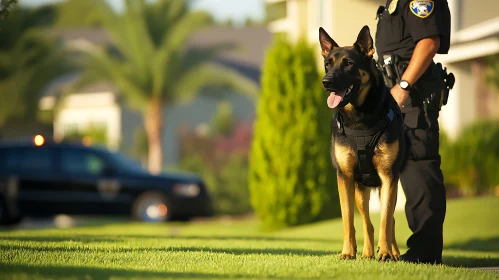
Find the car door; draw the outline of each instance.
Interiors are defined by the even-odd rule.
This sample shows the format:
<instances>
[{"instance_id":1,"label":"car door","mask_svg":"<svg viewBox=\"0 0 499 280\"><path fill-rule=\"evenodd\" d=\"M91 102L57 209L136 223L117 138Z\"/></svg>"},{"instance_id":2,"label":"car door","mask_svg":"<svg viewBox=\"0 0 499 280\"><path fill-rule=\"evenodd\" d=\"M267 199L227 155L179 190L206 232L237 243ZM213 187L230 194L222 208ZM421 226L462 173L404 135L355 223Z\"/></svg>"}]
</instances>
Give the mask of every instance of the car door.
<instances>
[{"instance_id":1,"label":"car door","mask_svg":"<svg viewBox=\"0 0 499 280\"><path fill-rule=\"evenodd\" d=\"M64 203L68 203L65 213L72 214L111 214L115 212L119 209L121 185L114 171L109 165L105 157L93 150L84 148L68 148L60 150L60 169L66 185L67 193Z\"/></svg>"},{"instance_id":2,"label":"car door","mask_svg":"<svg viewBox=\"0 0 499 280\"><path fill-rule=\"evenodd\" d=\"M7 176L10 201L17 201L16 205L12 204L11 209L14 213L18 212L22 215L35 215L37 216L53 214L56 200L53 194L57 189L57 185L61 182L57 180L55 165L55 157L54 150L49 147L31 147L20 147L8 149L5 153L4 166L4 171Z\"/></svg>"}]
</instances>

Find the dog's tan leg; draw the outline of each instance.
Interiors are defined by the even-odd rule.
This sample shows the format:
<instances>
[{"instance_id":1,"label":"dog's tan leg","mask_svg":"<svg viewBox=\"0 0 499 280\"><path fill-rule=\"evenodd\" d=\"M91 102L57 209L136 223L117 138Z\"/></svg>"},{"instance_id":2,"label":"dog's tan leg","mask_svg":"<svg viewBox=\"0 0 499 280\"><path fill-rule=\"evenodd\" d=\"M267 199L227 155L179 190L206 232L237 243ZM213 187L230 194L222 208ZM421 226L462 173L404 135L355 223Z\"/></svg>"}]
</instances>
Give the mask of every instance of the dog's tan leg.
<instances>
[{"instance_id":1,"label":"dog's tan leg","mask_svg":"<svg viewBox=\"0 0 499 280\"><path fill-rule=\"evenodd\" d=\"M392 254L395 260L399 260L400 258L400 252L396 241L395 234L395 219L393 219L392 237Z\"/></svg>"},{"instance_id":2,"label":"dog's tan leg","mask_svg":"<svg viewBox=\"0 0 499 280\"><path fill-rule=\"evenodd\" d=\"M356 259L356 244L354 222L354 197L355 187L354 182L352 177L346 177L338 173L337 178L341 209L343 226L343 248L339 259Z\"/></svg>"},{"instance_id":3,"label":"dog's tan leg","mask_svg":"<svg viewBox=\"0 0 499 280\"><path fill-rule=\"evenodd\" d=\"M393 180L393 178L389 176L383 176L382 177L380 173L382 184L380 192L381 216L381 221L379 234L378 249L378 260L383 262L388 260L393 259L392 248L393 239L394 233L394 219L393 214L394 214L397 192L397 181Z\"/></svg>"},{"instance_id":4,"label":"dog's tan leg","mask_svg":"<svg viewBox=\"0 0 499 280\"><path fill-rule=\"evenodd\" d=\"M384 261L394 259L392 251L395 243L394 212L397 198L398 182L398 174L394 175L392 172L392 168L397 158L399 151L399 141L388 144L384 143L378 145L375 149L375 155L373 158L373 163L381 180L380 198L381 214L381 221L379 233L378 248L378 261ZM393 251L397 252L398 248Z\"/></svg>"},{"instance_id":5,"label":"dog's tan leg","mask_svg":"<svg viewBox=\"0 0 499 280\"><path fill-rule=\"evenodd\" d=\"M355 198L356 204L362 218L363 224L363 228L364 244L362 256L364 258L374 258L374 228L370 220L369 207L370 193L371 189L366 187L361 186L361 187L357 186L355 189Z\"/></svg>"}]
</instances>

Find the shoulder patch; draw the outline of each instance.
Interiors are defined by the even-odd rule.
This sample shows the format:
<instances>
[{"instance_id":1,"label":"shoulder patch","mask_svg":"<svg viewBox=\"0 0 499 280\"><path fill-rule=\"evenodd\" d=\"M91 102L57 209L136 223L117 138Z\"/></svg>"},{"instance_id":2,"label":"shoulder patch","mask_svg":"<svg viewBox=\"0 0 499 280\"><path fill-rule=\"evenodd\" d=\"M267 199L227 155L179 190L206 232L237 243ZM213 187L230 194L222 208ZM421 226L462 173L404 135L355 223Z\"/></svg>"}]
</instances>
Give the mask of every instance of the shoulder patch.
<instances>
[{"instance_id":1,"label":"shoulder patch","mask_svg":"<svg viewBox=\"0 0 499 280\"><path fill-rule=\"evenodd\" d=\"M420 18L425 18L429 16L430 16L434 9L434 1L424 0L415 0L410 2L410 9L413 14Z\"/></svg>"},{"instance_id":2,"label":"shoulder patch","mask_svg":"<svg viewBox=\"0 0 499 280\"><path fill-rule=\"evenodd\" d=\"M392 0L389 5L388 10L389 13L392 14L396 11L397 8L398 0Z\"/></svg>"}]
</instances>

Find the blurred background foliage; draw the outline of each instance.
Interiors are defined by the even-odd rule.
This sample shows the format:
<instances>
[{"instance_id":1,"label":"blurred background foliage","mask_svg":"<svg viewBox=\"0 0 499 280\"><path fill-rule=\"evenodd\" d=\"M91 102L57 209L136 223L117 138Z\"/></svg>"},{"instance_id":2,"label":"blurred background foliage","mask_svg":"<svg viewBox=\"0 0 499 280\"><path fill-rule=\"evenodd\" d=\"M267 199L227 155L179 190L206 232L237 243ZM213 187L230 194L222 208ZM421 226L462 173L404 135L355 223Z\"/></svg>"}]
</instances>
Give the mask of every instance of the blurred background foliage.
<instances>
[{"instance_id":1,"label":"blurred background foliage","mask_svg":"<svg viewBox=\"0 0 499 280\"><path fill-rule=\"evenodd\" d=\"M458 191L459 195L471 196L481 194L487 194L494 193L499 186L499 174L498 170L499 164L499 122L490 120L476 122L465 127L459 135L454 141L450 140L445 133L441 133L440 146L440 152L442 159L441 167L444 175L444 181L448 190L454 191Z\"/></svg>"},{"instance_id":2,"label":"blurred background foliage","mask_svg":"<svg viewBox=\"0 0 499 280\"><path fill-rule=\"evenodd\" d=\"M219 214L245 214L251 212L248 188L248 155L252 136L250 124L239 123L233 115L231 105L225 102L220 102L217 112L207 127L200 127L196 129L186 128L180 133L181 152L180 169L197 173L203 177L214 200L215 211Z\"/></svg>"},{"instance_id":3,"label":"blurred background foliage","mask_svg":"<svg viewBox=\"0 0 499 280\"><path fill-rule=\"evenodd\" d=\"M68 141L81 142L87 145L96 145L100 146L107 147L108 145L107 129L105 125L94 124L90 124L89 126L84 129L80 130L76 129L70 130L64 134L64 139Z\"/></svg>"},{"instance_id":4,"label":"blurred background foliage","mask_svg":"<svg viewBox=\"0 0 499 280\"><path fill-rule=\"evenodd\" d=\"M57 43L57 39L51 33L51 28L56 18L56 7L51 5L30 9L21 9L16 5L10 8L10 12L7 17L0 21L0 91L2 95L2 102L0 102L0 128L9 118L16 118L26 120L31 120L37 117L39 99L48 83L63 74L74 69L74 65L68 58L68 52Z\"/></svg>"},{"instance_id":5,"label":"blurred background foliage","mask_svg":"<svg viewBox=\"0 0 499 280\"><path fill-rule=\"evenodd\" d=\"M486 62L487 68L485 75L485 82L489 85L499 90L499 55L491 55L486 58Z\"/></svg>"}]
</instances>

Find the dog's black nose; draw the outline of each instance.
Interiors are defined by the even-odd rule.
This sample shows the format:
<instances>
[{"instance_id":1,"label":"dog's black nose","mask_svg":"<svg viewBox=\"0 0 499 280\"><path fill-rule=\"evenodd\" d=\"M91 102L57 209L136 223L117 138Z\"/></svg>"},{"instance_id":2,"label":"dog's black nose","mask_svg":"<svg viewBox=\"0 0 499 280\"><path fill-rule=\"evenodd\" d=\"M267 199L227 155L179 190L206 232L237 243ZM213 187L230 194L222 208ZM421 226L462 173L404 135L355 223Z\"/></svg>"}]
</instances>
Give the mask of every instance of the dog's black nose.
<instances>
[{"instance_id":1,"label":"dog's black nose","mask_svg":"<svg viewBox=\"0 0 499 280\"><path fill-rule=\"evenodd\" d=\"M326 87L326 88L332 84L333 80L333 78L329 76L325 76L322 81L324 87Z\"/></svg>"}]
</instances>

